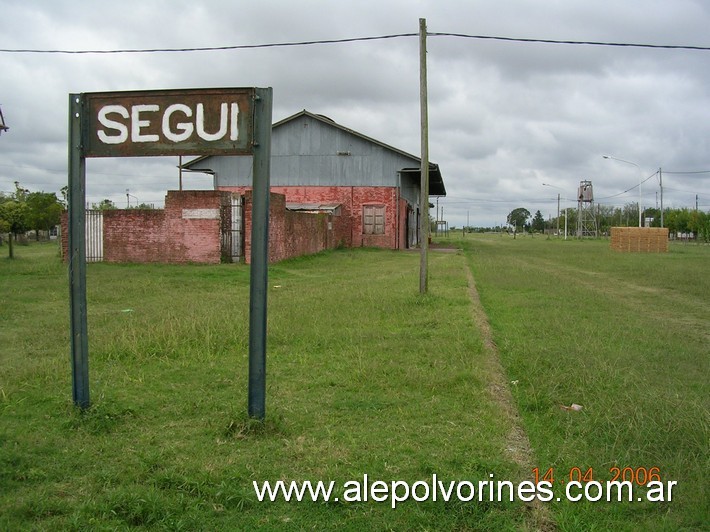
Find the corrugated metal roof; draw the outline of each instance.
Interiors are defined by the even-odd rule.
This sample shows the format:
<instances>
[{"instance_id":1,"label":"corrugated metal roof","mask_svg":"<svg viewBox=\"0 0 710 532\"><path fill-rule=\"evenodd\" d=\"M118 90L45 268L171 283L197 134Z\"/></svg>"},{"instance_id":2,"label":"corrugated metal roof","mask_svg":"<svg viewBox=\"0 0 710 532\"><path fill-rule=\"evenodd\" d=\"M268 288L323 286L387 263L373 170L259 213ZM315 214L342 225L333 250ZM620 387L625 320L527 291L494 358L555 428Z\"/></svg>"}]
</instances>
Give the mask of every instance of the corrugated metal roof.
<instances>
[{"instance_id":1,"label":"corrugated metal roof","mask_svg":"<svg viewBox=\"0 0 710 532\"><path fill-rule=\"evenodd\" d=\"M337 123L327 116L312 113L304 109L304 110L283 119L273 124L272 128L275 129L282 125L292 121L300 117L305 116L336 128L393 152L411 159L414 163L421 162L421 158L370 137ZM432 196L446 196L446 191L441 173L438 164L430 162L429 181L429 194ZM196 158L182 165L184 169L200 170L193 165L212 156L207 155ZM421 180L420 173L420 167L414 168L403 168L401 172Z\"/></svg>"},{"instance_id":2,"label":"corrugated metal roof","mask_svg":"<svg viewBox=\"0 0 710 532\"><path fill-rule=\"evenodd\" d=\"M315 203L302 203L286 202L285 206L287 210L295 211L318 212L332 213L336 211L342 204L336 203L327 204Z\"/></svg>"},{"instance_id":3,"label":"corrugated metal roof","mask_svg":"<svg viewBox=\"0 0 710 532\"><path fill-rule=\"evenodd\" d=\"M420 162L420 158L416 156L368 136L339 124L330 118L324 115L314 114L305 109L293 115L283 119L273 124L273 128L277 128L281 125L303 116L306 116L337 128L341 130L387 149Z\"/></svg>"},{"instance_id":4,"label":"corrugated metal roof","mask_svg":"<svg viewBox=\"0 0 710 532\"><path fill-rule=\"evenodd\" d=\"M429 196L446 196L446 191L442 176L438 165L434 163L430 163L429 168ZM411 176L419 182L421 182L421 169L417 167L415 168L405 168L401 170L401 174L406 174Z\"/></svg>"}]
</instances>

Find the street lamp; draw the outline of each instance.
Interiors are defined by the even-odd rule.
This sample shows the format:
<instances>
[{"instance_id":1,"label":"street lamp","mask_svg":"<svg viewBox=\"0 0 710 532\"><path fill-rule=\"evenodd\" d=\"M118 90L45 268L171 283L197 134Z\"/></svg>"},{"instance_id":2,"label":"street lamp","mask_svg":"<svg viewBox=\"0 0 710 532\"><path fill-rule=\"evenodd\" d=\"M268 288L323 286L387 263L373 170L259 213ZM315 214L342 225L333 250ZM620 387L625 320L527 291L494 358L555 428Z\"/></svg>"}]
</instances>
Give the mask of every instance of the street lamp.
<instances>
[{"instance_id":1,"label":"street lamp","mask_svg":"<svg viewBox=\"0 0 710 532\"><path fill-rule=\"evenodd\" d=\"M638 188L639 192L638 209L639 216L638 223L638 227L642 227L641 201L641 187L642 171L640 167L637 163L607 155L601 156L605 159L615 160L624 163L633 165L637 167L639 175L639 183Z\"/></svg>"},{"instance_id":2,"label":"street lamp","mask_svg":"<svg viewBox=\"0 0 710 532\"><path fill-rule=\"evenodd\" d=\"M567 232L568 223L567 206L565 206L565 238L563 239L567 240L567 236L568 230ZM557 225L557 232L559 236L559 227L560 205L560 194L558 193L558 202ZM547 186L558 189L563 190L559 187L550 184L542 183L543 186ZM568 200L564 196L565 203L566 205Z\"/></svg>"},{"instance_id":3,"label":"street lamp","mask_svg":"<svg viewBox=\"0 0 710 532\"><path fill-rule=\"evenodd\" d=\"M133 197L136 201L136 206L138 198L135 196L129 193L129 189L126 189L127 207L128 208L130 208L130 197Z\"/></svg>"}]
</instances>

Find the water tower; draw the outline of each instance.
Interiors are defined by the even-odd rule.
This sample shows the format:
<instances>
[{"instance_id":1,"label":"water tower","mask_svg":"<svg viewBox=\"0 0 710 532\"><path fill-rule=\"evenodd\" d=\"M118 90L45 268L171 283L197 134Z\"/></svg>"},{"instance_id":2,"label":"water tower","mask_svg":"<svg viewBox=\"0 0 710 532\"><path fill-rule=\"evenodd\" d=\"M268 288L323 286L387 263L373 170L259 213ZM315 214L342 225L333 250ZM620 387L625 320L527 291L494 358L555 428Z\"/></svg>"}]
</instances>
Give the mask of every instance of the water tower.
<instances>
[{"instance_id":1,"label":"water tower","mask_svg":"<svg viewBox=\"0 0 710 532\"><path fill-rule=\"evenodd\" d=\"M597 237L598 233L597 228L597 223L594 210L594 203L592 182L587 180L581 180L578 190L578 206L577 229L577 238L592 237Z\"/></svg>"}]
</instances>

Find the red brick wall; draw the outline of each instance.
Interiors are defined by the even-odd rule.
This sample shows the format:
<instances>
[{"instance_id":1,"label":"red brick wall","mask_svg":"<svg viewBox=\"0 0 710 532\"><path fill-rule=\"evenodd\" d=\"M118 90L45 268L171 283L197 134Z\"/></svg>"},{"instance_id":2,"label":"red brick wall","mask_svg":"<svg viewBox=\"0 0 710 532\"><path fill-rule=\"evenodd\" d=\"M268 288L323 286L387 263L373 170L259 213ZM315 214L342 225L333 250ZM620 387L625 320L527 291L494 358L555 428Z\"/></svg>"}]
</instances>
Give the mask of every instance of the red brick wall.
<instances>
[{"instance_id":1,"label":"red brick wall","mask_svg":"<svg viewBox=\"0 0 710 532\"><path fill-rule=\"evenodd\" d=\"M269 262L276 262L289 258L303 255L316 253L326 249L332 249L344 244L344 239L350 235L349 218L335 215L306 213L287 210L285 206L286 200L284 195L271 192L270 196L269 215ZM251 263L252 198L251 190L247 190L244 194L244 218L245 222L244 250L245 262Z\"/></svg>"},{"instance_id":2,"label":"red brick wall","mask_svg":"<svg viewBox=\"0 0 710 532\"><path fill-rule=\"evenodd\" d=\"M60 223L61 227L60 235L61 239L61 257L64 262L68 262L68 236L69 232L68 227L68 210L63 210Z\"/></svg>"},{"instance_id":3,"label":"red brick wall","mask_svg":"<svg viewBox=\"0 0 710 532\"><path fill-rule=\"evenodd\" d=\"M104 260L108 262L219 263L221 259L220 207L226 194L219 191L168 191L164 210L145 210L141 209L111 210L104 211L103 224L103 240ZM62 223L62 243L63 255L66 261L68 228L65 214Z\"/></svg>"},{"instance_id":4,"label":"red brick wall","mask_svg":"<svg viewBox=\"0 0 710 532\"><path fill-rule=\"evenodd\" d=\"M171 262L170 248L165 227L165 211L161 210L108 210L103 213L103 240L104 260L108 262Z\"/></svg>"},{"instance_id":5,"label":"red brick wall","mask_svg":"<svg viewBox=\"0 0 710 532\"><path fill-rule=\"evenodd\" d=\"M406 247L406 236L403 238L406 214L406 201L398 197L397 187L337 187L301 186L271 187L271 192L284 195L286 202L301 203L316 203L329 204L336 203L341 205L341 217L350 221L339 220L335 224L336 238L348 247L370 246L397 249ZM363 216L362 211L364 205L385 205L385 235L363 235ZM222 190L244 194L250 187L224 187ZM399 220L397 216L397 199L400 199Z\"/></svg>"},{"instance_id":6,"label":"red brick wall","mask_svg":"<svg viewBox=\"0 0 710 532\"><path fill-rule=\"evenodd\" d=\"M169 236L171 258L168 262L184 262L217 263L221 262L221 222L220 217L223 193L216 191L169 191L166 198L165 209L167 225L166 229Z\"/></svg>"}]
</instances>

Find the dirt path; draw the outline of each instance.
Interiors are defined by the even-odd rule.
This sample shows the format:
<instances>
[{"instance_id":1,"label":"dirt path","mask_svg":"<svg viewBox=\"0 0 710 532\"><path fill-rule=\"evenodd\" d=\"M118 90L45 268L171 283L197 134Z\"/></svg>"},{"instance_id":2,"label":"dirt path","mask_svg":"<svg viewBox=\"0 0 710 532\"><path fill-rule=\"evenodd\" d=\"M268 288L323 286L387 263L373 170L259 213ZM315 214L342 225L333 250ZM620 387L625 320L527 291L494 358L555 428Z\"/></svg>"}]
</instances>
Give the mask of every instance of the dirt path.
<instances>
[{"instance_id":1,"label":"dirt path","mask_svg":"<svg viewBox=\"0 0 710 532\"><path fill-rule=\"evenodd\" d=\"M505 371L501 364L498 350L493 338L492 331L486 313L482 306L471 269L467 266L468 293L472 304L472 312L475 323L481 333L488 367L488 372L491 377L488 387L488 391L493 400L499 407L502 414L511 428L507 436L505 452L509 458L519 465L522 470L530 472L537 464L528 438L522 426L522 422L513 398ZM547 506L536 499L529 504L530 511L526 517L526 529L548 531L557 530Z\"/></svg>"}]
</instances>

